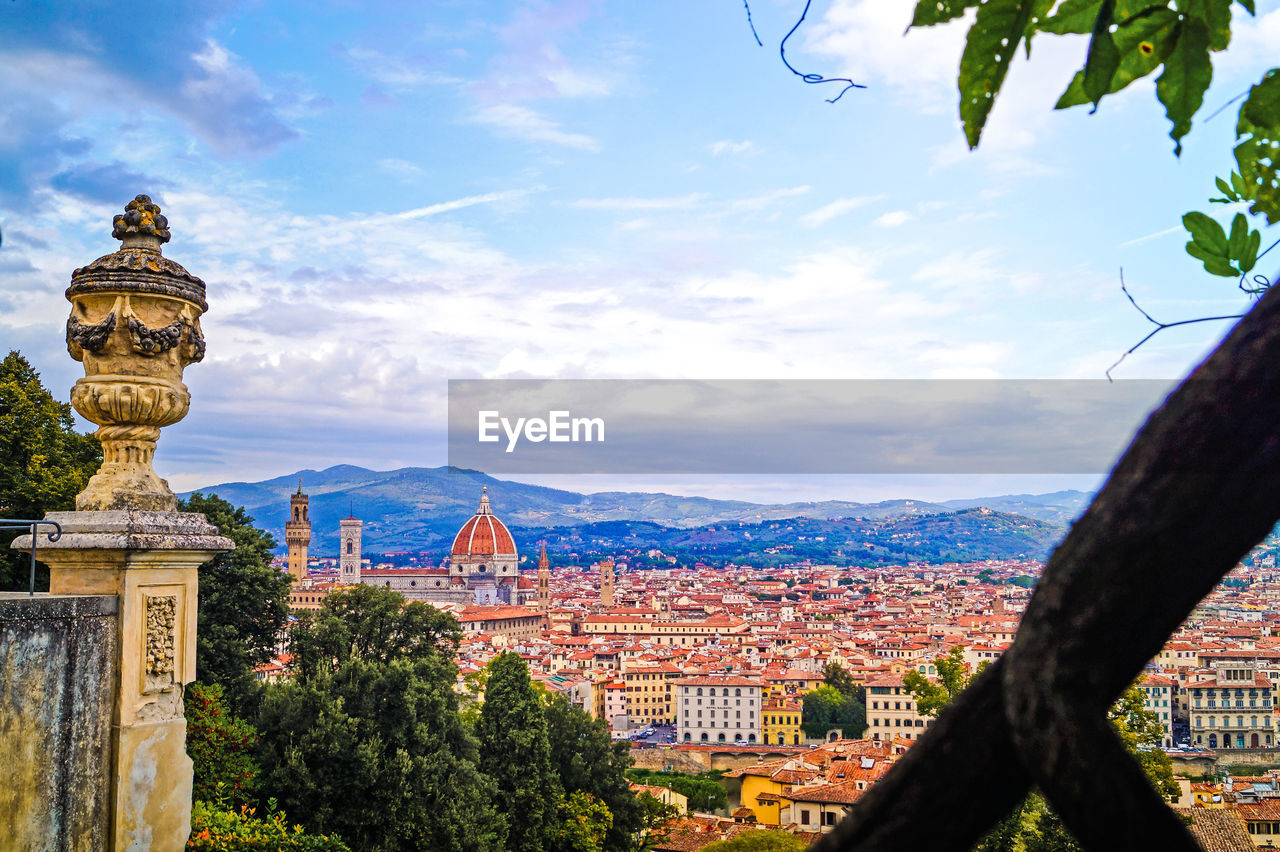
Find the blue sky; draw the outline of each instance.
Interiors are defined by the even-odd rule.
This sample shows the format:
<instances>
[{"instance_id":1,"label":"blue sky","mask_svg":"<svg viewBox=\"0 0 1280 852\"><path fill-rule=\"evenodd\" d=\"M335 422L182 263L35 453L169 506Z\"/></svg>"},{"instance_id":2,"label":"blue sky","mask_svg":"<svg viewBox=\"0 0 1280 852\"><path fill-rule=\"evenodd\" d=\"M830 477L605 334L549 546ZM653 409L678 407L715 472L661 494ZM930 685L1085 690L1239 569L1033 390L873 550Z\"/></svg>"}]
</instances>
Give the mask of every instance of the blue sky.
<instances>
[{"instance_id":1,"label":"blue sky","mask_svg":"<svg viewBox=\"0 0 1280 852\"><path fill-rule=\"evenodd\" d=\"M122 9L117 3L37 4L14 0L0 18L0 230L0 342L27 354L62 399L80 371L61 344L70 270L114 249L109 220L138 191L163 205L175 235L164 251L209 283L208 358L187 371L192 413L162 436L156 466L178 489L347 462L377 468L444 463L445 387L449 378L1096 378L1148 329L1118 291L1119 268L1147 309L1165 319L1239 311L1232 282L1210 277L1183 253L1180 214L1207 206L1214 175L1229 171L1234 112L1198 122L1177 160L1149 80L1106 102L1096 114L1050 109L1084 56L1081 39L1037 39L1031 61L1017 59L978 152L966 151L956 117L954 80L964 27L903 33L912 5L904 0L818 0L787 51L797 68L866 83L829 105L839 86L807 86L780 64L776 48L804 3L755 0L756 45L738 0L683 2L187 3ZM582 478L553 483L583 489L642 485L737 496L937 497L1052 487L1053 481L631 481ZM1233 47L1219 59L1206 115L1256 80L1280 39L1280 3L1260 2L1258 19L1237 18ZM1207 325L1163 334L1120 368L1125 378L1175 378L1193 366L1224 329Z\"/></svg>"}]
</instances>

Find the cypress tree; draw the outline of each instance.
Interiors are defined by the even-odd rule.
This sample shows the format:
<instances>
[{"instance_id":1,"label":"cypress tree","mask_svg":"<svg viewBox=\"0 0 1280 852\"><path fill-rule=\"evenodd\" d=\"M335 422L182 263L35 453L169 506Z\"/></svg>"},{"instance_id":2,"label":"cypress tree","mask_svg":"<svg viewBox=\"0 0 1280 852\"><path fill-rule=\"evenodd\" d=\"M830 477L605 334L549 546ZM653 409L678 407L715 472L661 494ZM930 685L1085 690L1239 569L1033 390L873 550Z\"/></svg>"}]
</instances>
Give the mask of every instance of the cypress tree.
<instances>
[{"instance_id":1,"label":"cypress tree","mask_svg":"<svg viewBox=\"0 0 1280 852\"><path fill-rule=\"evenodd\" d=\"M554 847L558 829L556 808L561 794L559 781L551 765L546 721L540 697L530 678L527 666L517 653L506 652L491 660L484 701L476 727L480 753L479 768L494 781L498 792L497 806L507 817L509 831L507 848L513 852L537 852Z\"/></svg>"}]
</instances>

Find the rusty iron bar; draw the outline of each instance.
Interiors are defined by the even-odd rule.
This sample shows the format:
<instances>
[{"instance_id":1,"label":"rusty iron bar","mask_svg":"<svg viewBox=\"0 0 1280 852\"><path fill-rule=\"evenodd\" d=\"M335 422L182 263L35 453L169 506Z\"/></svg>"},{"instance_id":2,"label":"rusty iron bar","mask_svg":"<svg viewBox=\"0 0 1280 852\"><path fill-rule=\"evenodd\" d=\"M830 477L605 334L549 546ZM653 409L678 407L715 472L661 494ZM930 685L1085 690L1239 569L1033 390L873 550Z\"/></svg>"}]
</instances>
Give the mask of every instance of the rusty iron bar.
<instances>
[{"instance_id":1,"label":"rusty iron bar","mask_svg":"<svg viewBox=\"0 0 1280 852\"><path fill-rule=\"evenodd\" d=\"M965 852L1036 786L1085 848L1094 852L1117 849L1199 850L1186 827L1154 790L1106 720L1106 711L1202 599L1280 520L1280 333L1280 288L1271 288L1143 425L1093 501L1050 557L1009 650L949 706L881 780L864 793L840 825L813 847L816 852L863 850L870 852Z\"/></svg>"},{"instance_id":2,"label":"rusty iron bar","mask_svg":"<svg viewBox=\"0 0 1280 852\"><path fill-rule=\"evenodd\" d=\"M60 539L62 532L61 526L57 522L46 520L0 519L0 529L19 529L24 527L28 529L32 539L30 558L29 587L29 595L34 596L35 577L38 545L37 527L42 526L51 526L55 529L45 535L50 542L55 542Z\"/></svg>"}]
</instances>

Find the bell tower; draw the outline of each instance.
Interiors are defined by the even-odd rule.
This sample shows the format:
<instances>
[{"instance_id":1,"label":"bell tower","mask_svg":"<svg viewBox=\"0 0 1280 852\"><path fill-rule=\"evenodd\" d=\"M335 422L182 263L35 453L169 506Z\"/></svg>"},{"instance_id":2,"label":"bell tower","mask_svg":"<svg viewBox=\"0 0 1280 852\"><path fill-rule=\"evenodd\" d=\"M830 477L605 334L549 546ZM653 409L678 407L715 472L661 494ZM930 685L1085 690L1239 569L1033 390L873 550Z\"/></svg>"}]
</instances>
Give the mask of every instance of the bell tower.
<instances>
[{"instance_id":1,"label":"bell tower","mask_svg":"<svg viewBox=\"0 0 1280 852\"><path fill-rule=\"evenodd\" d=\"M546 552L545 542L543 542L537 568L537 592L538 610L545 615L549 611L550 605L549 583L550 577L549 563Z\"/></svg>"},{"instance_id":2,"label":"bell tower","mask_svg":"<svg viewBox=\"0 0 1280 852\"><path fill-rule=\"evenodd\" d=\"M356 518L352 514L340 521L340 581L349 584L360 584L361 554L362 520Z\"/></svg>"},{"instance_id":3,"label":"bell tower","mask_svg":"<svg viewBox=\"0 0 1280 852\"><path fill-rule=\"evenodd\" d=\"M600 575L600 600L603 607L608 608L614 606L614 564L612 559L604 559L599 563Z\"/></svg>"},{"instance_id":4,"label":"bell tower","mask_svg":"<svg viewBox=\"0 0 1280 852\"><path fill-rule=\"evenodd\" d=\"M285 526L285 538L288 549L288 569L296 586L305 582L308 557L308 549L311 538L311 528L309 518L309 497L303 492L301 479L299 479L298 489L291 497L290 516Z\"/></svg>"}]
</instances>

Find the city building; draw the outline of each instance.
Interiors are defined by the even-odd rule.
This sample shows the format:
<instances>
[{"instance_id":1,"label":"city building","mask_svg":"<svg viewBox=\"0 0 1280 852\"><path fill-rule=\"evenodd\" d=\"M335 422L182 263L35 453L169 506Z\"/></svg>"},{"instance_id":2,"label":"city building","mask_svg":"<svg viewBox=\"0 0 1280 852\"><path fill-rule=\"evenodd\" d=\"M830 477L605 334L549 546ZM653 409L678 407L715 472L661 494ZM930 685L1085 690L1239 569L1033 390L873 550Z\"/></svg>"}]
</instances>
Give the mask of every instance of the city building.
<instances>
[{"instance_id":1,"label":"city building","mask_svg":"<svg viewBox=\"0 0 1280 852\"><path fill-rule=\"evenodd\" d=\"M678 727L681 742L700 744L747 743L759 743L761 734L760 715L765 684L760 680L736 675L713 675L682 678L676 682L678 709Z\"/></svg>"},{"instance_id":2,"label":"city building","mask_svg":"<svg viewBox=\"0 0 1280 852\"><path fill-rule=\"evenodd\" d=\"M932 722L932 718L919 714L915 696L906 690L901 675L891 675L868 680L866 687L866 701L867 729L863 736L875 740L889 740L896 736L907 739L917 739Z\"/></svg>"},{"instance_id":3,"label":"city building","mask_svg":"<svg viewBox=\"0 0 1280 852\"><path fill-rule=\"evenodd\" d=\"M1212 676L1196 678L1186 685L1189 701L1191 743L1211 749L1273 748L1276 728L1272 720L1272 683L1266 676L1257 672L1253 663L1222 663L1214 669Z\"/></svg>"}]
</instances>

